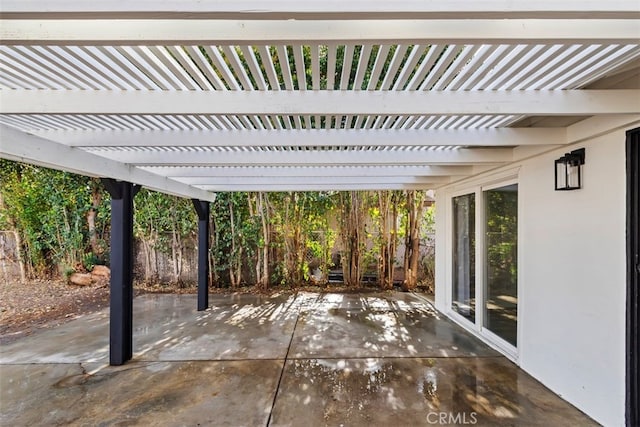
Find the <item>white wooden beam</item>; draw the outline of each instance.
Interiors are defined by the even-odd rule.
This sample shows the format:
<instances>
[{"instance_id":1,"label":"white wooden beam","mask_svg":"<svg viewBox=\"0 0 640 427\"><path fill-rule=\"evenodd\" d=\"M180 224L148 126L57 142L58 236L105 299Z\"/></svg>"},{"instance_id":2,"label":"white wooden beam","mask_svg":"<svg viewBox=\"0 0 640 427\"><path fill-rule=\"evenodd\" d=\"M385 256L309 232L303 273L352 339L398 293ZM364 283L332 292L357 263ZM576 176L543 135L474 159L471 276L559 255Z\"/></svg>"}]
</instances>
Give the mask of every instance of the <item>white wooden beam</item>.
<instances>
[{"instance_id":1,"label":"white wooden beam","mask_svg":"<svg viewBox=\"0 0 640 427\"><path fill-rule=\"evenodd\" d=\"M284 185L288 184L301 185L313 185L317 184L330 185L353 184L361 185L370 184L378 185L383 184L419 184L426 185L441 184L450 182L450 177L389 176L372 176L362 177L326 176L319 180L318 177L308 177L291 176L287 177L221 177L177 178L175 179L186 184L202 188L211 186L232 185L254 185L259 184L266 185Z\"/></svg>"},{"instance_id":2,"label":"white wooden beam","mask_svg":"<svg viewBox=\"0 0 640 427\"><path fill-rule=\"evenodd\" d=\"M294 115L525 115L570 115L635 114L640 113L640 90L628 89L616 90L484 91L163 91L21 90L0 90L0 114L162 114L193 115L203 114Z\"/></svg>"},{"instance_id":3,"label":"white wooden beam","mask_svg":"<svg viewBox=\"0 0 640 427\"><path fill-rule=\"evenodd\" d=\"M225 185L205 186L201 187L209 191L222 192L251 191L276 192L303 191L345 191L368 190L425 190L434 189L446 184L430 184L426 183L422 184L400 183L383 183L377 184L373 183L357 184L346 183L340 184L325 184L321 183L309 184L271 184L258 183L254 184L245 184L235 185L229 184Z\"/></svg>"},{"instance_id":4,"label":"white wooden beam","mask_svg":"<svg viewBox=\"0 0 640 427\"><path fill-rule=\"evenodd\" d=\"M215 201L215 194L168 178L159 176L135 167L89 153L77 148L68 147L42 138L19 131L4 125L0 125L0 157L11 160L28 163L95 177L106 177L131 182L161 192L178 196L210 201Z\"/></svg>"},{"instance_id":5,"label":"white wooden beam","mask_svg":"<svg viewBox=\"0 0 640 427\"><path fill-rule=\"evenodd\" d=\"M640 115L633 115L628 115L600 116L591 117L576 123L566 128L567 134L567 144L575 144L590 139L618 130L626 130L635 128L640 126ZM555 147L533 146L521 146L514 148L513 155L513 161L515 162L527 159L547 152Z\"/></svg>"},{"instance_id":6,"label":"white wooden beam","mask_svg":"<svg viewBox=\"0 0 640 427\"><path fill-rule=\"evenodd\" d=\"M373 147L396 146L509 146L566 144L566 130L562 128L491 128L489 129L422 129L410 130L341 129L269 130L188 130L54 130L32 131L35 135L71 146L80 147L116 147L120 146L135 147L177 147L245 147L294 146L303 147L326 146L352 146Z\"/></svg>"},{"instance_id":7,"label":"white wooden beam","mask_svg":"<svg viewBox=\"0 0 640 427\"><path fill-rule=\"evenodd\" d=\"M186 166L143 166L139 168L162 176L173 177L177 179L205 177L242 177L259 178L282 177L311 177L319 181L327 177L367 177L376 176L433 177L470 175L475 173L474 167L468 166L432 166L410 165L388 166L330 166L284 166L274 167L264 166L212 167L202 166L198 167Z\"/></svg>"},{"instance_id":8,"label":"white wooden beam","mask_svg":"<svg viewBox=\"0 0 640 427\"><path fill-rule=\"evenodd\" d=\"M168 19L0 19L0 39L6 45L71 45L75 46L122 45L263 44L330 43L381 43L388 42L408 44L453 44L476 43L494 44L533 43L547 44L570 43L636 43L640 35L640 25L637 20L625 19L411 19L298 20L292 19L274 20Z\"/></svg>"},{"instance_id":9,"label":"white wooden beam","mask_svg":"<svg viewBox=\"0 0 640 427\"><path fill-rule=\"evenodd\" d=\"M224 150L218 151L201 150L179 151L150 150L142 151L116 150L106 150L94 151L95 154L128 164L165 166L174 165L209 166L226 166L258 165L265 166L316 165L438 165L469 165L487 163L499 163L511 161L513 148L474 148L472 149L396 150L355 150L351 151L335 150L281 151L254 151L246 150L228 151Z\"/></svg>"},{"instance_id":10,"label":"white wooden beam","mask_svg":"<svg viewBox=\"0 0 640 427\"><path fill-rule=\"evenodd\" d=\"M567 128L568 143L576 143L602 135L620 129L631 129L640 126L640 115L622 115L620 116L612 116L594 117L575 123Z\"/></svg>"},{"instance_id":11,"label":"white wooden beam","mask_svg":"<svg viewBox=\"0 0 640 427\"><path fill-rule=\"evenodd\" d=\"M395 16L407 14L411 16L426 14L446 18L459 18L472 19L480 15L488 17L501 18L505 16L534 17L546 17L569 16L586 18L607 17L611 16L624 17L638 12L638 3L634 0L612 0L605 2L601 0L549 0L527 1L499 0L443 0L435 1L413 0L349 0L273 0L266 2L262 0L164 0L160 2L144 0L116 0L95 2L83 0L48 0L44 2L17 0L3 0L2 4L3 14L61 14L70 18L88 15L107 15L153 17L164 14L193 17L195 14L209 16L219 16L240 15L253 17L268 16L306 16L345 15L350 16L391 15Z\"/></svg>"}]
</instances>

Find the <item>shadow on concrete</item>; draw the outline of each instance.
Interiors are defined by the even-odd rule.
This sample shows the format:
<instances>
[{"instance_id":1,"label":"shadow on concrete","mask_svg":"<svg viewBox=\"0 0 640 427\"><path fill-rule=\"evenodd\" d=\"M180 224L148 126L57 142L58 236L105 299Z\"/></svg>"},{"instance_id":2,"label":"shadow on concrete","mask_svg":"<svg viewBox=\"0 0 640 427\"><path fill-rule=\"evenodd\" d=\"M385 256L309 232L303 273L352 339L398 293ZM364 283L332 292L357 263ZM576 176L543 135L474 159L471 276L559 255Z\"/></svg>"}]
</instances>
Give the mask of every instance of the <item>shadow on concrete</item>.
<instances>
[{"instance_id":1,"label":"shadow on concrete","mask_svg":"<svg viewBox=\"0 0 640 427\"><path fill-rule=\"evenodd\" d=\"M134 360L121 367L108 367L108 310L88 315L51 330L45 330L0 348L0 425L306 425L532 425L590 425L595 423L493 350L445 318L425 298L409 293L349 294L299 292L270 295L210 295L211 309L197 313L195 295L143 295L134 300Z\"/></svg>"}]
</instances>

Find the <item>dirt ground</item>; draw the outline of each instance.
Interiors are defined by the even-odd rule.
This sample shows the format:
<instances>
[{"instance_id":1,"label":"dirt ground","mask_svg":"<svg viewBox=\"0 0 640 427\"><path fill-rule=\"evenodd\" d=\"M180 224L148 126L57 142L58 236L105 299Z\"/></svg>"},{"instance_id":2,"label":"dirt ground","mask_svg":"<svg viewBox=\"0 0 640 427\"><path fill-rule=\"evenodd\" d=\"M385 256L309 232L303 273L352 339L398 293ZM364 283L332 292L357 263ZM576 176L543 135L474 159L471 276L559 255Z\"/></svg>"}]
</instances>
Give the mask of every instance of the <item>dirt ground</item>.
<instances>
[{"instance_id":1,"label":"dirt ground","mask_svg":"<svg viewBox=\"0 0 640 427\"><path fill-rule=\"evenodd\" d=\"M24 283L16 281L0 282L0 344L10 343L22 337L27 336L40 329L49 328L59 325L83 315L103 309L109 305L109 285L105 282L88 286L80 286L70 285L62 281L42 280L37 280ZM144 293L196 293L197 289L193 287L180 287L163 284L134 284L134 293L138 295ZM256 287L231 288L216 288L210 289L210 293L265 293ZM377 291L376 287L369 287L358 289L352 289L339 284L330 286L332 292L366 292ZM324 287L310 286L296 289L300 290L321 291L328 289ZM276 291L288 291L284 287L265 292Z\"/></svg>"},{"instance_id":2,"label":"dirt ground","mask_svg":"<svg viewBox=\"0 0 640 427\"><path fill-rule=\"evenodd\" d=\"M0 282L0 344L10 343L22 337L27 336L40 329L49 328L59 325L83 315L103 309L109 305L109 287L108 282L86 286L70 285L63 281L43 280L35 280L24 283L16 281ZM197 293L196 287L179 287L174 285L160 284L149 284L135 283L134 288L135 295L146 293ZM225 293L230 292L253 293L261 291L254 287L245 287L234 289L222 289L218 288L210 289L210 293Z\"/></svg>"},{"instance_id":3,"label":"dirt ground","mask_svg":"<svg viewBox=\"0 0 640 427\"><path fill-rule=\"evenodd\" d=\"M109 289L108 280L88 286L70 285L63 281L45 280L35 280L24 283L16 281L0 282L0 344L9 343L40 329L54 327L85 314L91 313L109 306ZM154 284L155 285L137 284L133 287L135 295L143 293L196 293L196 287L179 288L175 286Z\"/></svg>"},{"instance_id":4,"label":"dirt ground","mask_svg":"<svg viewBox=\"0 0 640 427\"><path fill-rule=\"evenodd\" d=\"M24 283L14 282L6 282L0 283L0 344L13 341L23 336L29 335L38 329L56 326L84 314L96 311L108 306L109 302L109 290L106 284L82 287L67 284L61 281L42 280Z\"/></svg>"}]
</instances>

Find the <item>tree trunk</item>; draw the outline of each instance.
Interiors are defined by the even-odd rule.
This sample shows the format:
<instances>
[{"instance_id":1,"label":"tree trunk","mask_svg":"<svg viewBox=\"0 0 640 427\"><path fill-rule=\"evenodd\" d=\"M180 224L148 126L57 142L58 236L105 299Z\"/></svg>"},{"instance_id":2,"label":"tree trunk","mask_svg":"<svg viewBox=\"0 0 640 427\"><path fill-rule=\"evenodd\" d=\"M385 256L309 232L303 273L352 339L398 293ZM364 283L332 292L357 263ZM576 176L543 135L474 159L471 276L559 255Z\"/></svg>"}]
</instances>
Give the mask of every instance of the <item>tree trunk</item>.
<instances>
[{"instance_id":1,"label":"tree trunk","mask_svg":"<svg viewBox=\"0 0 640 427\"><path fill-rule=\"evenodd\" d=\"M8 214L6 217L7 224L11 230L15 240L16 244L16 255L19 266L21 283L25 283L27 275L24 260L22 255L23 247L22 239L13 219ZM0 192L0 209L5 210L5 205L4 200L2 195Z\"/></svg>"},{"instance_id":2,"label":"tree trunk","mask_svg":"<svg viewBox=\"0 0 640 427\"><path fill-rule=\"evenodd\" d=\"M154 241L151 246L152 261L152 265L151 276L152 280L158 278L159 276L158 255L156 244L157 240L154 240Z\"/></svg>"},{"instance_id":3,"label":"tree trunk","mask_svg":"<svg viewBox=\"0 0 640 427\"><path fill-rule=\"evenodd\" d=\"M212 255L210 250L208 255L209 265L209 280L214 286L218 286L218 278L219 278L217 270L216 257ZM210 225L210 229L213 234L212 250L217 251L218 245L218 235L216 231L216 222L214 216L210 216L209 221Z\"/></svg>"},{"instance_id":4,"label":"tree trunk","mask_svg":"<svg viewBox=\"0 0 640 427\"><path fill-rule=\"evenodd\" d=\"M62 253L62 260L70 267L75 268L78 262L77 255L77 250L69 239L71 235L71 228L66 207L62 206L63 230L57 223L57 246Z\"/></svg>"},{"instance_id":5,"label":"tree trunk","mask_svg":"<svg viewBox=\"0 0 640 427\"><path fill-rule=\"evenodd\" d=\"M26 269L22 252L23 248L22 247L22 239L18 231L14 230L13 233L15 238L16 244L16 253L17 259L19 266L21 283L25 283L27 278ZM14 225L8 224L12 227Z\"/></svg>"},{"instance_id":6,"label":"tree trunk","mask_svg":"<svg viewBox=\"0 0 640 427\"><path fill-rule=\"evenodd\" d=\"M232 200L230 198L229 203L230 215L231 235L231 245L232 243L231 251L229 271L231 286L235 288L240 284L241 278L241 269L236 264L240 264L242 249L240 248L236 249L238 245L236 243L235 222L233 204Z\"/></svg>"},{"instance_id":7,"label":"tree trunk","mask_svg":"<svg viewBox=\"0 0 640 427\"><path fill-rule=\"evenodd\" d=\"M393 286L389 276L393 274L393 269L391 249L391 239L389 223L390 205L390 193L385 191L378 191L378 197L379 221L379 250L378 273L378 283L381 289L389 289Z\"/></svg>"},{"instance_id":8,"label":"tree trunk","mask_svg":"<svg viewBox=\"0 0 640 427\"><path fill-rule=\"evenodd\" d=\"M233 264L233 257L235 254L235 228L233 212L233 205L231 200L229 200L230 223L231 233L231 250L229 268L229 277L232 288L236 286L235 274L235 270Z\"/></svg>"},{"instance_id":9,"label":"tree trunk","mask_svg":"<svg viewBox=\"0 0 640 427\"><path fill-rule=\"evenodd\" d=\"M180 281L182 277L182 275L184 264L184 255L183 250L182 237L178 231L177 236L177 267L178 265L177 274L177 280Z\"/></svg>"},{"instance_id":10,"label":"tree trunk","mask_svg":"<svg viewBox=\"0 0 640 427\"><path fill-rule=\"evenodd\" d=\"M250 218L254 221L259 211L259 203L257 193L247 192L247 203L249 211ZM261 260L262 253L260 250L256 250L255 263L254 262L255 276L255 281L257 286L261 288L261 276L262 258Z\"/></svg>"},{"instance_id":11,"label":"tree trunk","mask_svg":"<svg viewBox=\"0 0 640 427\"><path fill-rule=\"evenodd\" d=\"M364 244L364 237L366 234L362 228L364 227L364 212L365 208L362 192L351 191L346 195L341 193L342 210L341 215L341 236L343 243L343 249L342 264L344 280L345 284L349 286L358 286L361 282L363 270L362 267L362 252Z\"/></svg>"},{"instance_id":12,"label":"tree trunk","mask_svg":"<svg viewBox=\"0 0 640 427\"><path fill-rule=\"evenodd\" d=\"M258 281L263 289L267 289L269 282L269 257L270 233L268 216L269 216L268 208L264 200L267 196L263 193L259 191L258 196L259 210L261 219L263 239L262 256L263 265L262 270L262 275Z\"/></svg>"},{"instance_id":13,"label":"tree trunk","mask_svg":"<svg viewBox=\"0 0 640 427\"><path fill-rule=\"evenodd\" d=\"M397 238L398 234L398 214L399 192L392 193L391 203L392 207L391 212L392 223L391 232L391 236L392 238L390 248L390 266L391 288L393 285L393 279L397 248L398 240Z\"/></svg>"},{"instance_id":14,"label":"tree trunk","mask_svg":"<svg viewBox=\"0 0 640 427\"><path fill-rule=\"evenodd\" d=\"M179 251L178 244L177 228L175 222L176 221L171 221L171 227L172 239L171 250L173 269L174 282L177 283L179 282L179 275L180 273L179 268L178 249ZM171 215L174 217L176 215Z\"/></svg>"},{"instance_id":15,"label":"tree trunk","mask_svg":"<svg viewBox=\"0 0 640 427\"><path fill-rule=\"evenodd\" d=\"M142 244L144 252L145 266L144 276L145 282L150 283L151 279L151 251L149 242L146 239L142 238L140 240Z\"/></svg>"},{"instance_id":16,"label":"tree trunk","mask_svg":"<svg viewBox=\"0 0 640 427\"><path fill-rule=\"evenodd\" d=\"M102 201L102 194L100 188L98 179L96 178L91 179L91 206L87 212L86 217L89 234L89 241L92 253L96 255L102 255L102 249L99 243L98 235L96 229L96 218L98 209Z\"/></svg>"},{"instance_id":17,"label":"tree trunk","mask_svg":"<svg viewBox=\"0 0 640 427\"><path fill-rule=\"evenodd\" d=\"M290 199L286 209L285 219L287 222L285 226L286 233L285 240L285 257L287 274L292 282L296 285L303 283L303 257L301 248L302 244L301 221L303 209L300 207L298 193L293 191L290 195ZM291 210L289 208L290 204Z\"/></svg>"},{"instance_id":18,"label":"tree trunk","mask_svg":"<svg viewBox=\"0 0 640 427\"><path fill-rule=\"evenodd\" d=\"M242 263L243 249L241 246L238 251L238 256L235 265L236 271L235 275L236 279L236 283L235 286L240 286L242 283Z\"/></svg>"},{"instance_id":19,"label":"tree trunk","mask_svg":"<svg viewBox=\"0 0 640 427\"><path fill-rule=\"evenodd\" d=\"M423 202L423 193L412 190L407 192L407 229L405 239L405 254L404 261L405 277L403 289L407 290L412 290L417 286L419 253L419 240L420 222L422 214Z\"/></svg>"}]
</instances>

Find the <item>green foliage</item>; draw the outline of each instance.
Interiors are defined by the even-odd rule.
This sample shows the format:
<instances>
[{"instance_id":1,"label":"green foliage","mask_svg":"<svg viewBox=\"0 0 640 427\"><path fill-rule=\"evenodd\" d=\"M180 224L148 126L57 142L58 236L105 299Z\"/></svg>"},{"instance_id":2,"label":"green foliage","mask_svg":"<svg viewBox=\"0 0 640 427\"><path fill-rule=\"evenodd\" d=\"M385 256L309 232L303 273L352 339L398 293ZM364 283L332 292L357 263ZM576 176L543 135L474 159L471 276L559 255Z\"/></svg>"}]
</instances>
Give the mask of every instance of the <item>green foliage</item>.
<instances>
[{"instance_id":1,"label":"green foliage","mask_svg":"<svg viewBox=\"0 0 640 427\"><path fill-rule=\"evenodd\" d=\"M424 212L422 217L421 230L421 236L425 236L429 234L435 233L435 204L430 205Z\"/></svg>"},{"instance_id":2,"label":"green foliage","mask_svg":"<svg viewBox=\"0 0 640 427\"><path fill-rule=\"evenodd\" d=\"M172 246L172 235L174 231L180 237L194 237L197 232L197 216L190 200L143 189L134 198L135 209L134 222L134 234L136 238L146 240L157 250L162 253L170 254Z\"/></svg>"},{"instance_id":3,"label":"green foliage","mask_svg":"<svg viewBox=\"0 0 640 427\"><path fill-rule=\"evenodd\" d=\"M158 254L164 254L171 264L171 281L182 285L182 277L185 243L196 239L197 227L197 216L190 200L142 189L135 197L134 233L135 237L142 245L145 257L144 281L155 281L160 274L157 267Z\"/></svg>"},{"instance_id":4,"label":"green foliage","mask_svg":"<svg viewBox=\"0 0 640 427\"><path fill-rule=\"evenodd\" d=\"M295 284L300 284L309 280L310 276L309 262L327 274L330 262L330 252L335 240L335 235L330 229L328 221L328 215L335 206L335 198L330 192L292 192L288 193L276 193L270 196L274 209L272 224L275 235L273 241L279 255L276 260L273 283L281 283L290 281Z\"/></svg>"},{"instance_id":5,"label":"green foliage","mask_svg":"<svg viewBox=\"0 0 640 427\"><path fill-rule=\"evenodd\" d=\"M435 284L435 211L436 207L434 203L426 209L423 214L420 233L421 245L425 248L424 253L420 260L420 278L421 282L433 291Z\"/></svg>"},{"instance_id":6,"label":"green foliage","mask_svg":"<svg viewBox=\"0 0 640 427\"><path fill-rule=\"evenodd\" d=\"M98 256L92 252L91 252L84 254L82 263L84 268L88 271L92 270L94 266L102 264L103 260Z\"/></svg>"},{"instance_id":7,"label":"green foliage","mask_svg":"<svg viewBox=\"0 0 640 427\"><path fill-rule=\"evenodd\" d=\"M4 160L0 160L0 191L3 201L3 208L0 212L0 224L4 228L13 229L19 233L23 244L23 254L32 275L37 274L55 273L58 266L69 266L74 267L82 264L84 254L88 248L88 229L86 221L87 212L91 209L91 191L90 178ZM103 231L105 218L99 216L98 220Z\"/></svg>"},{"instance_id":8,"label":"green foliage","mask_svg":"<svg viewBox=\"0 0 640 427\"><path fill-rule=\"evenodd\" d=\"M214 241L212 252L216 276L220 284L236 286L242 282L242 261L255 250L259 243L256 231L257 227L257 221L249 215L247 200L247 193L236 192L234 193L219 193L211 208L213 225Z\"/></svg>"},{"instance_id":9,"label":"green foliage","mask_svg":"<svg viewBox=\"0 0 640 427\"><path fill-rule=\"evenodd\" d=\"M488 267L488 280L495 289L514 289L517 281L517 192L503 189L485 191L485 202L487 207L486 230L487 263Z\"/></svg>"},{"instance_id":10,"label":"green foliage","mask_svg":"<svg viewBox=\"0 0 640 427\"><path fill-rule=\"evenodd\" d=\"M288 192L264 194L239 193L219 193L211 208L211 271L216 285L233 286L256 284L295 286L308 283L314 274L314 280L325 280L332 265L331 255L337 240L341 240L343 267L349 270L349 282L356 285L365 272L370 272L384 254L387 260L386 274L392 274L396 244L406 232L396 229L397 220L386 222L386 241L380 235L381 209L375 192ZM110 197L99 180L0 159L0 229L15 231L19 236L22 255L31 277L49 274L67 275L78 269L91 270L95 265L108 264L110 221ZM145 279L157 275L158 253L173 262L175 281L180 281L184 248L195 243L197 232L197 216L190 200L166 195L143 189L135 196L134 235L146 255ZM399 192L388 199L386 218L403 218L406 210L403 193ZM428 234L433 226L433 211L427 209L421 235ZM340 78L341 63L337 65L336 79ZM510 250L497 245L495 250Z\"/></svg>"},{"instance_id":11,"label":"green foliage","mask_svg":"<svg viewBox=\"0 0 640 427\"><path fill-rule=\"evenodd\" d=\"M63 269L62 274L65 280L68 280L70 276L74 273L75 273L75 269L73 267L65 266L64 265Z\"/></svg>"}]
</instances>

